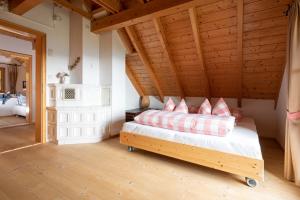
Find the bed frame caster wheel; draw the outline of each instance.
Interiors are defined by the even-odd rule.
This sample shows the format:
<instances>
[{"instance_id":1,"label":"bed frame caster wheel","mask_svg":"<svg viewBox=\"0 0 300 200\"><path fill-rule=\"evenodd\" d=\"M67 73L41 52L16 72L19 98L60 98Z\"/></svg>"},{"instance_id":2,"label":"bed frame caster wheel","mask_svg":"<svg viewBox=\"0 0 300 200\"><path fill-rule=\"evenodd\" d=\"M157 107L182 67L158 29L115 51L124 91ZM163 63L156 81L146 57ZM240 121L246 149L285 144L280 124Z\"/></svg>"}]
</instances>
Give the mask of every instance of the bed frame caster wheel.
<instances>
[{"instance_id":1,"label":"bed frame caster wheel","mask_svg":"<svg viewBox=\"0 0 300 200\"><path fill-rule=\"evenodd\" d=\"M253 188L254 187L258 186L257 185L257 181L253 179L246 177L245 179L248 186Z\"/></svg>"},{"instance_id":2,"label":"bed frame caster wheel","mask_svg":"<svg viewBox=\"0 0 300 200\"><path fill-rule=\"evenodd\" d=\"M136 149L134 147L130 146L128 146L128 152L132 152Z\"/></svg>"}]
</instances>

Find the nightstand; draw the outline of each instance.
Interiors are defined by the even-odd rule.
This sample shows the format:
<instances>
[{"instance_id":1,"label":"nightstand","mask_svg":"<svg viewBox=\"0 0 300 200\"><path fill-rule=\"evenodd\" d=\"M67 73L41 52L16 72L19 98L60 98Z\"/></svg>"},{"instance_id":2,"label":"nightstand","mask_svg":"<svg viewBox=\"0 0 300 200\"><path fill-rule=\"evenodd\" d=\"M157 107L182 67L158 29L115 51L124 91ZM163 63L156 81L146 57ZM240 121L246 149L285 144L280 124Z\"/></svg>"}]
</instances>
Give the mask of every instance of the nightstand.
<instances>
[{"instance_id":1,"label":"nightstand","mask_svg":"<svg viewBox=\"0 0 300 200\"><path fill-rule=\"evenodd\" d=\"M147 110L151 110L151 108L144 108L146 109L136 108L138 109L126 110L126 122L133 121L134 121L134 117Z\"/></svg>"}]
</instances>

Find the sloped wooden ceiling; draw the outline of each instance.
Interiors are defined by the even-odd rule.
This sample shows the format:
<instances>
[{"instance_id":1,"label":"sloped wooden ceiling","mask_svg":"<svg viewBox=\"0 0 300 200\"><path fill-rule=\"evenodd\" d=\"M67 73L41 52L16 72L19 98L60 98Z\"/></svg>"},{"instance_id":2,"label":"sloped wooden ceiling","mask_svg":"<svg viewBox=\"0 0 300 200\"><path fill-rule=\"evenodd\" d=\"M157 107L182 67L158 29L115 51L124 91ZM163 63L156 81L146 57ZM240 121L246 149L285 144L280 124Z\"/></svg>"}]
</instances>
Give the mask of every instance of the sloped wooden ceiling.
<instances>
[{"instance_id":1,"label":"sloped wooden ceiling","mask_svg":"<svg viewBox=\"0 0 300 200\"><path fill-rule=\"evenodd\" d=\"M191 1L191 8L184 5L184 9L179 8L177 12L165 12L166 15L155 13L149 16L128 23L116 24L122 27L126 26L131 27L126 29L135 48L136 53L127 54L126 61L127 67L131 73L131 77L141 90L143 95L160 95L159 89L163 96L201 96L241 98L276 99L280 88L285 62L288 19L286 12L291 0L222 0L216 1L204 0L202 1ZM95 22L93 31L100 32L97 28L99 24ZM157 80L159 87L155 82L151 70ZM113 17L110 22L114 23ZM135 34L134 38L130 34Z\"/></svg>"}]
</instances>

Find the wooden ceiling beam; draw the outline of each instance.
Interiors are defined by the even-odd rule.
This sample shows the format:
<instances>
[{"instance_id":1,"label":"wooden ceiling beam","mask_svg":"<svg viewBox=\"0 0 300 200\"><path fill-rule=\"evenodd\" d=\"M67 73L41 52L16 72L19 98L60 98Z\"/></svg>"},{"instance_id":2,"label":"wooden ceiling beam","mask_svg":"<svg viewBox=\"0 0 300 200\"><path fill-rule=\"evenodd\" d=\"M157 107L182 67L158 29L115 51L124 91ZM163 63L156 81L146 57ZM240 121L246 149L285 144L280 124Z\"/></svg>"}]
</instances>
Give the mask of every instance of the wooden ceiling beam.
<instances>
[{"instance_id":1,"label":"wooden ceiling beam","mask_svg":"<svg viewBox=\"0 0 300 200\"><path fill-rule=\"evenodd\" d=\"M101 6L105 9L112 13L117 13L122 9L120 0L91 0L95 3Z\"/></svg>"},{"instance_id":2,"label":"wooden ceiling beam","mask_svg":"<svg viewBox=\"0 0 300 200\"><path fill-rule=\"evenodd\" d=\"M132 44L130 39L124 28L120 28L122 29L118 29L117 32L125 48L126 48L127 54L131 54L136 53L135 49L134 48L133 44Z\"/></svg>"},{"instance_id":3,"label":"wooden ceiling beam","mask_svg":"<svg viewBox=\"0 0 300 200\"><path fill-rule=\"evenodd\" d=\"M149 20L151 20L156 17L160 17L168 15L177 13L188 9L192 7L205 5L213 3L219 0L154 0L147 3L138 5L133 8L122 11L116 14L100 18L92 22L91 31L95 33L99 33L105 31L115 30L124 27L132 25Z\"/></svg>"},{"instance_id":4,"label":"wooden ceiling beam","mask_svg":"<svg viewBox=\"0 0 300 200\"><path fill-rule=\"evenodd\" d=\"M201 65L202 68L204 72L205 81L206 89L206 93L208 98L211 98L211 89L209 77L205 64L202 48L201 44L201 40L200 29L197 14L196 8L194 7L189 9L189 15L192 27L193 35L195 42L197 52Z\"/></svg>"},{"instance_id":5,"label":"wooden ceiling beam","mask_svg":"<svg viewBox=\"0 0 300 200\"><path fill-rule=\"evenodd\" d=\"M126 65L126 73L129 79L133 85L134 87L137 91L140 96L145 96L144 90L142 88L140 84L134 75L133 71L132 71L130 66Z\"/></svg>"},{"instance_id":6,"label":"wooden ceiling beam","mask_svg":"<svg viewBox=\"0 0 300 200\"><path fill-rule=\"evenodd\" d=\"M237 96L238 102L238 107L241 107L242 105L242 96L243 90L242 92L243 86L243 30L244 6L244 2L243 0L239 0L238 2L237 0L237 44L238 62L239 78L238 85L239 83L238 98Z\"/></svg>"},{"instance_id":7,"label":"wooden ceiling beam","mask_svg":"<svg viewBox=\"0 0 300 200\"><path fill-rule=\"evenodd\" d=\"M76 6L66 0L55 0L53 1L60 5L68 9L69 9L74 12L77 13L82 16L90 20L92 16L91 14Z\"/></svg>"},{"instance_id":8,"label":"wooden ceiling beam","mask_svg":"<svg viewBox=\"0 0 300 200\"><path fill-rule=\"evenodd\" d=\"M160 99L163 103L164 96L160 84L151 64L145 51L143 45L142 45L138 36L135 31L133 26L130 26L125 28L140 58L153 83L158 93Z\"/></svg>"},{"instance_id":9,"label":"wooden ceiling beam","mask_svg":"<svg viewBox=\"0 0 300 200\"><path fill-rule=\"evenodd\" d=\"M172 72L174 75L178 89L180 93L180 95L183 99L185 97L185 93L178 73L177 70L175 63L172 57L167 38L163 25L160 19L161 18L154 18L153 21L160 41L164 51L165 55L166 55L170 65L170 68Z\"/></svg>"},{"instance_id":10,"label":"wooden ceiling beam","mask_svg":"<svg viewBox=\"0 0 300 200\"><path fill-rule=\"evenodd\" d=\"M43 0L9 0L8 3L8 7L10 12L15 13L13 14L21 15L25 14L25 13L33 8L39 4L43 2Z\"/></svg>"}]
</instances>

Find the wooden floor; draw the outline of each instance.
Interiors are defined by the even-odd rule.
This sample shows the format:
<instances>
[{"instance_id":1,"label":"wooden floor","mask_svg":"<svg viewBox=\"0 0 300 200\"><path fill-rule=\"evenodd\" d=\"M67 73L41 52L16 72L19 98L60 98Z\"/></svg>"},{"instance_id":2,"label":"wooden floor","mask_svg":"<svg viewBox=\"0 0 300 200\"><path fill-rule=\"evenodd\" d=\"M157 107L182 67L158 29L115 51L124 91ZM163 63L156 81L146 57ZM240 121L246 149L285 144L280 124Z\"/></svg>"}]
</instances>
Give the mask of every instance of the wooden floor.
<instances>
[{"instance_id":1,"label":"wooden floor","mask_svg":"<svg viewBox=\"0 0 300 200\"><path fill-rule=\"evenodd\" d=\"M14 116L1 116L0 119L0 128L10 127L12 126L28 124L26 118L21 116L17 116L13 115Z\"/></svg>"},{"instance_id":2,"label":"wooden floor","mask_svg":"<svg viewBox=\"0 0 300 200\"><path fill-rule=\"evenodd\" d=\"M11 150L34 144L35 142L35 129L34 125L24 125L22 126L13 127L7 128L0 128L0 152L8 151Z\"/></svg>"},{"instance_id":3,"label":"wooden floor","mask_svg":"<svg viewBox=\"0 0 300 200\"><path fill-rule=\"evenodd\" d=\"M0 199L29 200L41 199L54 200L64 200L97 199L110 200L119 199L142 200L147 199L151 200L158 199L167 200L182 199L193 200L206 199L251 200L255 199L270 200L300 200L300 189L282 179L283 165L283 152L273 140L263 140L263 149L265 161L265 182L254 188L250 188L244 184L244 178L173 159L139 150L131 153L127 152L127 148L119 144L118 137L98 144L71 145L57 146L53 144L38 145L33 147L3 154L0 157Z\"/></svg>"}]
</instances>

